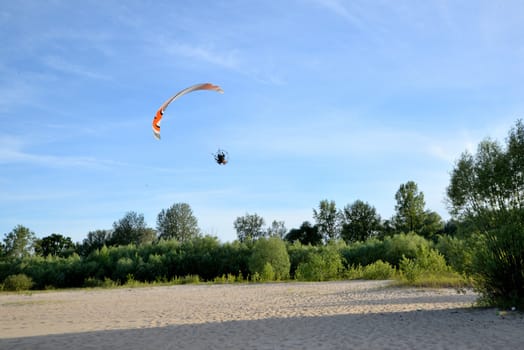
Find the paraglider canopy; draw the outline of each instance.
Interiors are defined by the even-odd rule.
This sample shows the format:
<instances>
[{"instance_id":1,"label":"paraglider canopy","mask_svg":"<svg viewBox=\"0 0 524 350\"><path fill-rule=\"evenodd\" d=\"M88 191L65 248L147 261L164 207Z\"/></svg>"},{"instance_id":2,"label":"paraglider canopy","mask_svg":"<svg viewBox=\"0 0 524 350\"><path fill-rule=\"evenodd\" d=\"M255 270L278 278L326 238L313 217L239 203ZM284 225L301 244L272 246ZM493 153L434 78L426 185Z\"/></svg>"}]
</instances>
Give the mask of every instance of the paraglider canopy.
<instances>
[{"instance_id":1,"label":"paraglider canopy","mask_svg":"<svg viewBox=\"0 0 524 350\"><path fill-rule=\"evenodd\" d=\"M224 92L220 86L214 85L210 83L205 83L201 84L197 84L189 87L180 91L163 103L157 111L153 119L152 126L154 137L158 140L160 140L160 124L163 117L165 111L171 102L184 95L191 92L198 90L210 90L222 93Z\"/></svg>"}]
</instances>

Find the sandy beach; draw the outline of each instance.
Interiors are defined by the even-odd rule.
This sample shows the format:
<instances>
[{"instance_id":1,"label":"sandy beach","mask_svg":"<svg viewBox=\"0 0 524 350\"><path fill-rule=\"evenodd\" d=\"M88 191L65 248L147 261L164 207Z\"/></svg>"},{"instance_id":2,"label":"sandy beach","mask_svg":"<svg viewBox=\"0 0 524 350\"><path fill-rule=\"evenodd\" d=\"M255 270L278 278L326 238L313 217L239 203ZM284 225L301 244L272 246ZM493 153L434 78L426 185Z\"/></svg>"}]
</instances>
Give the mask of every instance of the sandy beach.
<instances>
[{"instance_id":1,"label":"sandy beach","mask_svg":"<svg viewBox=\"0 0 524 350\"><path fill-rule=\"evenodd\" d=\"M494 309L481 309L472 307L477 297L473 292L459 293L454 289L423 289L390 287L387 281L349 281L343 282L216 285L188 285L157 287L41 292L29 294L0 294L0 349L524 349L524 315L515 312L501 313Z\"/></svg>"}]
</instances>

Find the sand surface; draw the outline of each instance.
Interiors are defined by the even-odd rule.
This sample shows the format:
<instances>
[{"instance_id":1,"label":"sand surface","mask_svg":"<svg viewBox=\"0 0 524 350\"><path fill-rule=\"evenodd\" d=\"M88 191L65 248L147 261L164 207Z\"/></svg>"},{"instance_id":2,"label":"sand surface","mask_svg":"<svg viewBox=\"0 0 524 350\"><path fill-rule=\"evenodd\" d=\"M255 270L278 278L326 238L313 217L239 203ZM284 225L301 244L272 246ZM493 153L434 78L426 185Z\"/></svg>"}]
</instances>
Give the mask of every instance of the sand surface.
<instances>
[{"instance_id":1,"label":"sand surface","mask_svg":"<svg viewBox=\"0 0 524 350\"><path fill-rule=\"evenodd\" d=\"M502 315L494 309L472 308L477 296L471 290L461 295L454 289L422 289L389 287L387 281L349 281L344 282L216 285L188 285L124 289L41 292L30 294L0 294L0 349L524 349L524 315L512 311Z\"/></svg>"}]
</instances>

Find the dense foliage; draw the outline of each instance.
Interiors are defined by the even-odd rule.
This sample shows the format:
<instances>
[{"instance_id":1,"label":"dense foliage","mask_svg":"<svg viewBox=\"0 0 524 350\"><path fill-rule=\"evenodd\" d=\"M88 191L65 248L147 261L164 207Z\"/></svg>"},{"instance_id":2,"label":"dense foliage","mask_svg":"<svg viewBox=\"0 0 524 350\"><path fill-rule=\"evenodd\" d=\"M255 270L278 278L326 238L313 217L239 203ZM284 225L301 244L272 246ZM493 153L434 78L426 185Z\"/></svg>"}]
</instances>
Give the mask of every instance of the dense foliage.
<instances>
[{"instance_id":1,"label":"dense foliage","mask_svg":"<svg viewBox=\"0 0 524 350\"><path fill-rule=\"evenodd\" d=\"M477 232L483 243L475 252L471 265L471 271L477 283L477 287L487 304L492 305L524 307L524 124L520 120L509 133L505 147L494 141L488 139L481 142L475 155L466 152L462 154L451 174L451 181L447 191L452 213L457 220L467 224L468 230Z\"/></svg>"},{"instance_id":2,"label":"dense foliage","mask_svg":"<svg viewBox=\"0 0 524 350\"><path fill-rule=\"evenodd\" d=\"M396 279L412 285L446 285L453 286L474 285L487 305L524 307L524 124L519 120L508 135L506 147L487 139L480 143L476 154L463 153L452 170L447 195L452 219L445 223L438 214L425 208L424 195L413 180L401 184L395 196L395 215L384 221L373 206L359 199L339 210L334 201L322 200L313 211L314 222L304 221L299 228L286 229L284 222L275 220L266 228L264 219L255 213L238 217L233 224L239 240L222 244L216 237L202 236L189 204L177 203L157 216L157 230L147 227L142 214L128 211L122 219L115 221L111 230L90 231L82 243L73 244L70 238L57 233L38 239L29 228L18 225L0 241L0 290L14 290L77 287L100 287L141 283L195 283L205 281L224 283L247 281L255 282L292 279L306 281L320 281L338 279Z\"/></svg>"},{"instance_id":3,"label":"dense foliage","mask_svg":"<svg viewBox=\"0 0 524 350\"><path fill-rule=\"evenodd\" d=\"M175 239L179 241L186 241L201 234L198 225L198 220L193 214L191 207L186 203L176 203L167 209L162 209L157 218L157 223L158 237L161 239Z\"/></svg>"},{"instance_id":4,"label":"dense foliage","mask_svg":"<svg viewBox=\"0 0 524 350\"><path fill-rule=\"evenodd\" d=\"M0 281L6 289L15 284L37 289L112 286L139 282L158 283L254 281L285 280L290 278L307 281L319 281L352 278L384 278L401 277L403 260L420 258L420 252L438 254L431 246L431 242L413 233L395 235L383 241L374 238L357 244L349 245L341 241L319 246L304 245L299 242L287 243L278 237L262 238L253 244L236 241L232 243L221 243L217 238L209 236L195 237L189 241L163 240L140 245L104 246L84 257L74 254L66 257L56 256L29 256L13 259L1 259L0 264ZM438 262L439 270L443 260L447 271L453 271L443 258ZM424 269L433 264L426 263Z\"/></svg>"},{"instance_id":5,"label":"dense foliage","mask_svg":"<svg viewBox=\"0 0 524 350\"><path fill-rule=\"evenodd\" d=\"M256 241L252 249L251 255L248 262L250 272L254 275L255 274L263 275L264 269L271 269L273 274L271 278L268 279L284 280L289 278L290 272L290 264L288 252L287 252L285 243L278 237L274 236L269 238L262 238ZM270 267L266 266L269 264Z\"/></svg>"}]
</instances>

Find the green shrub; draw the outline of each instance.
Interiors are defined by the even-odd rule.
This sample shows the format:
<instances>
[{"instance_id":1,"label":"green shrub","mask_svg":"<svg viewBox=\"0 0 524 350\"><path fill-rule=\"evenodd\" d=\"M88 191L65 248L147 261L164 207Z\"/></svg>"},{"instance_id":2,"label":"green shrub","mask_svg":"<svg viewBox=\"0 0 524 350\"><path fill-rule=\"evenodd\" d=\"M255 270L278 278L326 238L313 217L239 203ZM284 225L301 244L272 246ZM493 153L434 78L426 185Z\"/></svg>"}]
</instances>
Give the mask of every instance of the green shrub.
<instances>
[{"instance_id":1,"label":"green shrub","mask_svg":"<svg viewBox=\"0 0 524 350\"><path fill-rule=\"evenodd\" d=\"M131 258L127 257L120 257L117 262L115 270L113 274L113 279L120 282L121 284L125 283L129 274L133 274L135 270L135 264L133 260Z\"/></svg>"},{"instance_id":2,"label":"green shrub","mask_svg":"<svg viewBox=\"0 0 524 350\"><path fill-rule=\"evenodd\" d=\"M252 282L253 282L257 283L262 281L261 275L257 272L256 272L250 276L249 280Z\"/></svg>"},{"instance_id":3,"label":"green shrub","mask_svg":"<svg viewBox=\"0 0 524 350\"><path fill-rule=\"evenodd\" d=\"M238 276L228 273L227 275L223 274L222 276L218 276L213 279L213 282L216 283L225 284L229 284L237 282L243 282L243 277L241 273L239 276Z\"/></svg>"},{"instance_id":4,"label":"green shrub","mask_svg":"<svg viewBox=\"0 0 524 350\"><path fill-rule=\"evenodd\" d=\"M199 276L197 275L185 275L187 276L179 277L175 278L174 282L176 283L174 284L199 284L201 281Z\"/></svg>"},{"instance_id":5,"label":"green shrub","mask_svg":"<svg viewBox=\"0 0 524 350\"><path fill-rule=\"evenodd\" d=\"M414 258L408 258L404 256L401 260L399 270L400 268L401 273L405 275L409 282L414 282L418 278L425 274L444 274L452 271L450 267L447 264L442 254L435 250L425 247L421 247L416 254Z\"/></svg>"},{"instance_id":6,"label":"green shrub","mask_svg":"<svg viewBox=\"0 0 524 350\"><path fill-rule=\"evenodd\" d=\"M403 257L399 264L400 276L400 280L410 285L416 286L437 287L453 287L462 288L468 285L468 281L461 275L455 272L452 268L447 265L443 255L434 249L422 248L417 253L415 258L411 258Z\"/></svg>"},{"instance_id":7,"label":"green shrub","mask_svg":"<svg viewBox=\"0 0 524 350\"><path fill-rule=\"evenodd\" d=\"M299 264L295 272L295 279L303 281L322 281L326 280L324 269L325 262L321 259L323 258L317 253L314 253L309 256L308 261Z\"/></svg>"},{"instance_id":8,"label":"green shrub","mask_svg":"<svg viewBox=\"0 0 524 350\"><path fill-rule=\"evenodd\" d=\"M379 260L386 262L397 268L403 256L410 258L414 258L418 250L423 247L429 248L429 242L423 237L412 232L407 234L401 233L386 237L383 241L376 238L371 238L363 242L357 242L341 249L341 253L346 262L347 266L364 266L369 265Z\"/></svg>"},{"instance_id":9,"label":"green shrub","mask_svg":"<svg viewBox=\"0 0 524 350\"><path fill-rule=\"evenodd\" d=\"M318 248L313 246L309 244L305 245L297 241L287 244L287 249L290 261L290 278L296 278L295 274L298 267L301 263L307 262L309 255L317 251Z\"/></svg>"},{"instance_id":10,"label":"green shrub","mask_svg":"<svg viewBox=\"0 0 524 350\"><path fill-rule=\"evenodd\" d=\"M395 268L391 266L391 264L381 261L383 260L379 260L374 263L366 266L362 270L362 279L371 280L385 280L389 279L395 275Z\"/></svg>"},{"instance_id":11,"label":"green shrub","mask_svg":"<svg viewBox=\"0 0 524 350\"><path fill-rule=\"evenodd\" d=\"M383 258L385 255L385 249L384 242L376 238L371 238L363 242L356 242L349 245L341 249L341 254L346 262L348 267L351 266L364 266L372 263L378 260Z\"/></svg>"},{"instance_id":12,"label":"green shrub","mask_svg":"<svg viewBox=\"0 0 524 350\"><path fill-rule=\"evenodd\" d=\"M295 277L297 280L310 281L323 281L341 278L343 269L342 259L338 251L335 247L328 247L323 248L320 252L310 254L305 262L299 264L295 273Z\"/></svg>"},{"instance_id":13,"label":"green shrub","mask_svg":"<svg viewBox=\"0 0 524 350\"><path fill-rule=\"evenodd\" d=\"M261 274L261 277L263 281L271 281L275 280L275 274L274 270L272 266L268 261L265 265Z\"/></svg>"},{"instance_id":14,"label":"green shrub","mask_svg":"<svg viewBox=\"0 0 524 350\"><path fill-rule=\"evenodd\" d=\"M9 275L4 281L3 286L3 290L8 291L22 291L29 290L33 287L33 282L31 278L24 274L18 274L14 275Z\"/></svg>"},{"instance_id":15,"label":"green shrub","mask_svg":"<svg viewBox=\"0 0 524 350\"><path fill-rule=\"evenodd\" d=\"M402 277L406 279L408 283L413 283L422 276L423 270L419 267L414 259L410 259L405 257L403 257L399 265L399 269Z\"/></svg>"},{"instance_id":16,"label":"green shrub","mask_svg":"<svg viewBox=\"0 0 524 350\"><path fill-rule=\"evenodd\" d=\"M89 277L84 280L84 282L83 287L90 288L101 287L103 283L104 282L94 277Z\"/></svg>"},{"instance_id":17,"label":"green shrub","mask_svg":"<svg viewBox=\"0 0 524 350\"><path fill-rule=\"evenodd\" d=\"M117 286L118 286L118 284L107 277L102 280L93 277L89 277L84 280L84 282L83 286L87 288L113 288Z\"/></svg>"},{"instance_id":18,"label":"green shrub","mask_svg":"<svg viewBox=\"0 0 524 350\"><path fill-rule=\"evenodd\" d=\"M390 237L386 237L384 241L384 260L394 266L398 266L403 257L411 258L415 258L420 249L429 249L429 241L422 237L412 232L407 234L404 233L396 234Z\"/></svg>"},{"instance_id":19,"label":"green shrub","mask_svg":"<svg viewBox=\"0 0 524 350\"><path fill-rule=\"evenodd\" d=\"M344 273L344 278L347 279L352 280L363 279L363 267L360 265L355 265L357 266L352 266L348 267Z\"/></svg>"},{"instance_id":20,"label":"green shrub","mask_svg":"<svg viewBox=\"0 0 524 350\"><path fill-rule=\"evenodd\" d=\"M483 236L477 233L475 233L465 238L461 238L448 236L440 236L436 245L436 249L445 257L447 264L460 273L471 274L473 273L473 261L477 250L482 248Z\"/></svg>"},{"instance_id":21,"label":"green shrub","mask_svg":"<svg viewBox=\"0 0 524 350\"><path fill-rule=\"evenodd\" d=\"M524 310L524 211L520 217L513 220L508 220L506 224L487 233L481 244L477 250L473 260L473 270L476 289L480 292L482 304L498 306L505 308L514 306Z\"/></svg>"},{"instance_id":22,"label":"green shrub","mask_svg":"<svg viewBox=\"0 0 524 350\"><path fill-rule=\"evenodd\" d=\"M289 278L290 270L290 262L285 243L279 237L271 237L269 238L260 238L254 243L252 254L249 260L249 268L252 274L258 273L259 275L263 275L265 269L268 262L270 264L274 272L274 279L279 280L283 280Z\"/></svg>"}]
</instances>

